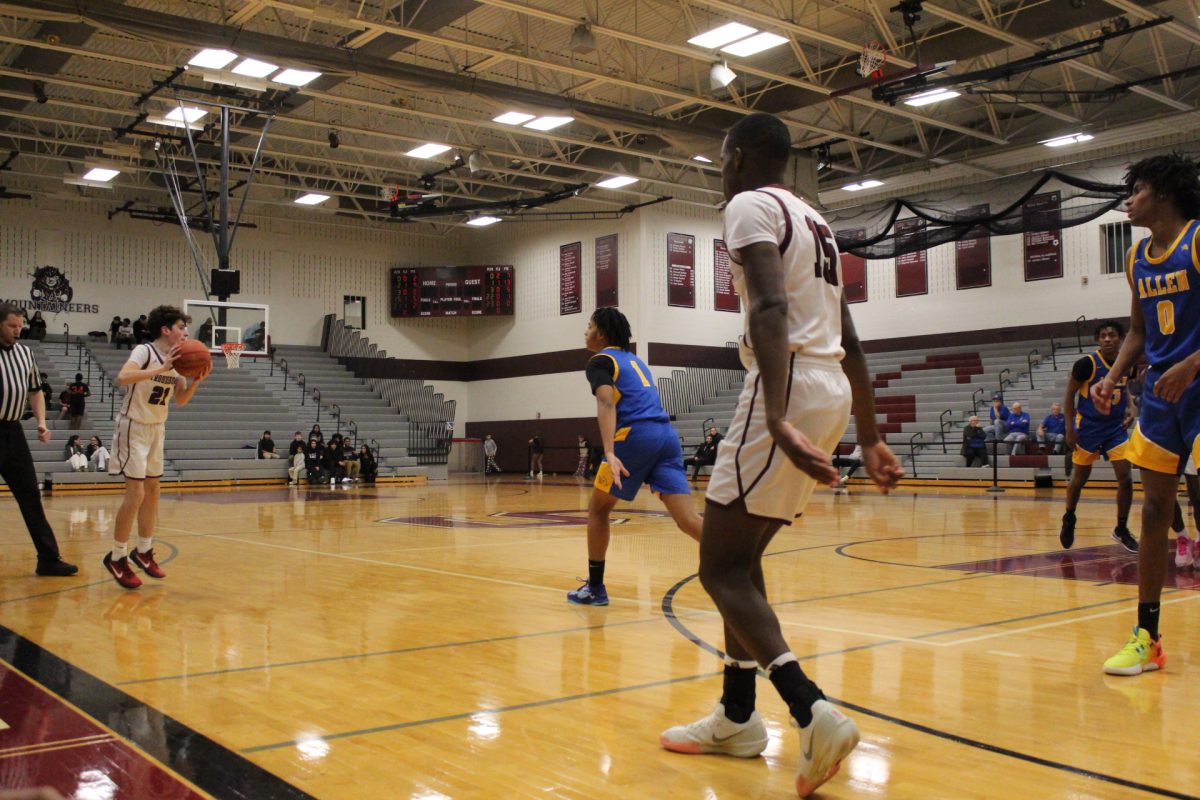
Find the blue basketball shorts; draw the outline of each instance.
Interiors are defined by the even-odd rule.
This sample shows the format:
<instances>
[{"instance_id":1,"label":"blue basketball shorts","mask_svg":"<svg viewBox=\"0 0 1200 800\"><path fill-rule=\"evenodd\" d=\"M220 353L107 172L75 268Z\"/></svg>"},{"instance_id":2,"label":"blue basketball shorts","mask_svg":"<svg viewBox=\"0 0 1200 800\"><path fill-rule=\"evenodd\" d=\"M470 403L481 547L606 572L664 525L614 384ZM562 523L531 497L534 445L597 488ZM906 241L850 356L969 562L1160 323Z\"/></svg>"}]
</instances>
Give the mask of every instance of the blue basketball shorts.
<instances>
[{"instance_id":1,"label":"blue basketball shorts","mask_svg":"<svg viewBox=\"0 0 1200 800\"><path fill-rule=\"evenodd\" d=\"M1193 380L1177 403L1169 403L1154 394L1153 387L1163 371L1152 366L1146 373L1138 424L1131 437L1128 457L1136 466L1175 476L1178 472L1180 464L1190 457L1200 462L1200 377Z\"/></svg>"},{"instance_id":2,"label":"blue basketball shorts","mask_svg":"<svg viewBox=\"0 0 1200 800\"><path fill-rule=\"evenodd\" d=\"M633 500L643 483L648 483L652 491L661 495L678 494L691 494L684 465L678 434L669 423L639 422L627 427L618 429L614 440L614 453L630 474L621 478L621 488L616 487L608 461L601 464L594 481L595 488L623 500Z\"/></svg>"},{"instance_id":3,"label":"blue basketball shorts","mask_svg":"<svg viewBox=\"0 0 1200 800\"><path fill-rule=\"evenodd\" d=\"M1084 418L1079 424L1076 445L1072 455L1072 462L1077 465L1086 466L1090 465L1106 454L1110 461L1127 460L1127 445L1130 434L1123 428L1119 418L1115 423L1107 422L1099 424Z\"/></svg>"}]
</instances>

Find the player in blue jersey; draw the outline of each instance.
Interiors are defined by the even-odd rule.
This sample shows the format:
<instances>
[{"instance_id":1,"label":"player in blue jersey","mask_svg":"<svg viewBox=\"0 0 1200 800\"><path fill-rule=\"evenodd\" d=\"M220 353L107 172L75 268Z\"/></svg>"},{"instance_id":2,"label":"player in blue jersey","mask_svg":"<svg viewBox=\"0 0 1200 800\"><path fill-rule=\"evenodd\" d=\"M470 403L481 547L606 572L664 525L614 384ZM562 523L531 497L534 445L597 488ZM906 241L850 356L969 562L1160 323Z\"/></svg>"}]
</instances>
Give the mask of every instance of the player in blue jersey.
<instances>
[{"instance_id":1,"label":"player in blue jersey","mask_svg":"<svg viewBox=\"0 0 1200 800\"><path fill-rule=\"evenodd\" d=\"M1115 396L1116 384L1144 353L1148 363L1138 423L1127 447L1128 460L1140 468L1144 495L1139 557L1139 596L1137 624L1127 644L1103 664L1106 674L1133 675L1163 667L1166 660L1159 632L1160 596L1167 566L1167 533L1175 510L1180 463L1200 454L1200 266L1200 219L1200 170L1195 162L1179 154L1149 157L1133 165L1125 177L1130 196L1125 203L1132 226L1149 228L1150 236L1133 245L1127 260L1127 275L1132 290L1131 329L1108 375L1092 387L1092 397L1100 411L1107 409Z\"/></svg>"},{"instance_id":2,"label":"player in blue jersey","mask_svg":"<svg viewBox=\"0 0 1200 800\"><path fill-rule=\"evenodd\" d=\"M648 366L630 351L631 328L625 316L615 308L599 308L593 313L585 333L586 348L596 354L588 362L586 373L597 403L597 415L605 456L594 481L594 489L589 503L587 530L588 552L588 580L578 589L567 593L568 602L585 605L608 605L609 601L604 581L605 559L610 539L610 515L618 500L632 500L643 483L649 483L681 530L699 542L702 522L692 503L678 435L663 408Z\"/></svg>"},{"instance_id":3,"label":"player in blue jersey","mask_svg":"<svg viewBox=\"0 0 1200 800\"><path fill-rule=\"evenodd\" d=\"M1101 413L1091 399L1090 388L1109 374L1111 365L1117 356L1125 333L1123 325L1115 320L1105 320L1096 327L1095 338L1100 348L1078 360L1072 368L1064 402L1066 425L1066 443L1074 468L1067 490L1066 507L1060 532L1060 542L1064 548L1070 548L1075 540L1076 509L1082 489L1089 479L1093 463L1103 455L1112 463L1118 484L1117 499L1117 524L1112 535L1128 552L1137 552L1138 544L1127 527L1133 492L1130 466L1125 453L1128 437L1127 430L1135 418L1134 407L1127 389L1127 377L1123 376L1116 382L1108 413Z\"/></svg>"}]
</instances>

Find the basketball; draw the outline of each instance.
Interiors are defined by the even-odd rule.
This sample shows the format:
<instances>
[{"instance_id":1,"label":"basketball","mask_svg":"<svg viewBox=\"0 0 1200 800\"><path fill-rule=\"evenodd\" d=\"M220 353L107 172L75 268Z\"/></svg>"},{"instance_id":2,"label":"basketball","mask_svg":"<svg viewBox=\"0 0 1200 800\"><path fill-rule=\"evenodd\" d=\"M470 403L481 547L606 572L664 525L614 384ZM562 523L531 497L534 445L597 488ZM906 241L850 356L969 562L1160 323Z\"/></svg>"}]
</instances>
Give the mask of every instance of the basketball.
<instances>
[{"instance_id":1,"label":"basketball","mask_svg":"<svg viewBox=\"0 0 1200 800\"><path fill-rule=\"evenodd\" d=\"M174 369L181 375L188 378L196 378L211 367L212 360L210 352L205 344L198 340L186 339L180 345L178 354L173 363Z\"/></svg>"}]
</instances>

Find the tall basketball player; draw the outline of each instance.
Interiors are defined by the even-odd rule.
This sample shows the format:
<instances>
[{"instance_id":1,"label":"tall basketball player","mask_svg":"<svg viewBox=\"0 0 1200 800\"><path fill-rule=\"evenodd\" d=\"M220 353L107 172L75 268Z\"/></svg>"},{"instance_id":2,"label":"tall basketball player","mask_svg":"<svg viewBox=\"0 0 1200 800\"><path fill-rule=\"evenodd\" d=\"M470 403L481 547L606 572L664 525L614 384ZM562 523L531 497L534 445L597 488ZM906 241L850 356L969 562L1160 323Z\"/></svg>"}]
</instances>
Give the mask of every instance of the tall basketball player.
<instances>
[{"instance_id":1,"label":"tall basketball player","mask_svg":"<svg viewBox=\"0 0 1200 800\"><path fill-rule=\"evenodd\" d=\"M842 760L860 741L856 724L833 706L803 670L782 636L780 623L767 599L761 557L775 534L803 512L818 482L836 487L840 477L829 456L845 431L852 411L867 474L886 493L904 472L879 434L866 362L843 296L839 258L833 235L819 213L783 186L791 148L789 128L773 115L758 113L743 118L728 132L722 147L722 181L726 204L724 225L734 282L748 312L741 356L748 371L735 414L710 479L700 549L700 579L723 617L726 656L723 694L713 713L693 724L667 729L659 739L666 749L687 753L721 753L754 758L766 748L767 732L755 709L756 669L763 666L800 729L800 753L796 789L804 798L836 773Z\"/></svg>"},{"instance_id":2,"label":"tall basketball player","mask_svg":"<svg viewBox=\"0 0 1200 800\"><path fill-rule=\"evenodd\" d=\"M109 463L110 474L119 474L125 477L125 496L116 516L114 539L111 551L103 559L103 566L123 588L135 589L143 584L130 566L130 561L153 578L162 579L166 575L154 559L153 536L157 519L166 422L170 401L186 405L208 372L189 382L172 368L180 345L188 336L189 317L176 307L163 305L153 309L149 315L148 330L156 339L134 347L118 375L117 384L128 388L115 424L112 457ZM135 517L138 524L138 538L135 550L129 554L128 545Z\"/></svg>"},{"instance_id":3,"label":"tall basketball player","mask_svg":"<svg viewBox=\"0 0 1200 800\"><path fill-rule=\"evenodd\" d=\"M1066 444L1074 468L1066 494L1066 507L1060 531L1060 543L1065 549L1072 547L1075 535L1076 511L1081 492L1090 477L1093 462L1105 455L1111 461L1117 482L1117 524L1111 536L1130 552L1137 552L1138 544L1126 526L1133 495L1131 469L1126 457L1127 430L1135 417L1133 404L1127 388L1127 376L1121 376L1116 382L1109 409L1102 414L1091 400L1090 388L1109 374L1110 368L1118 353L1125 334L1124 327L1116 320L1106 320L1097 325L1094 337L1099 346L1097 350L1079 359L1072 367L1064 400L1066 423Z\"/></svg>"},{"instance_id":4,"label":"tall basketball player","mask_svg":"<svg viewBox=\"0 0 1200 800\"><path fill-rule=\"evenodd\" d=\"M606 457L597 473L589 502L587 527L588 581L566 595L570 604L608 606L609 600L604 582L606 554L610 539L610 515L618 500L632 500L644 482L658 495L679 528L693 538L700 539L701 521L692 503L678 435L665 411L647 365L630 351L631 329L628 320L617 308L599 308L594 312L585 331L585 346L595 354L589 361L585 371L597 403L597 418Z\"/></svg>"},{"instance_id":5,"label":"tall basketball player","mask_svg":"<svg viewBox=\"0 0 1200 800\"><path fill-rule=\"evenodd\" d=\"M1127 644L1103 664L1106 674L1133 675L1163 667L1166 660L1159 631L1160 596L1167 566L1167 533L1175 511L1180 463L1200 454L1200 264L1200 170L1195 162L1179 154L1149 157L1131 166L1125 178L1130 195L1125 203L1132 226L1149 228L1151 235L1134 245L1128 256L1127 273L1132 292L1131 329L1109 374L1092 387L1092 397L1101 411L1112 403L1117 382L1144 354L1150 365L1145 377L1139 420L1127 448L1129 460L1140 468L1144 495L1139 555L1139 598L1137 623Z\"/></svg>"}]
</instances>

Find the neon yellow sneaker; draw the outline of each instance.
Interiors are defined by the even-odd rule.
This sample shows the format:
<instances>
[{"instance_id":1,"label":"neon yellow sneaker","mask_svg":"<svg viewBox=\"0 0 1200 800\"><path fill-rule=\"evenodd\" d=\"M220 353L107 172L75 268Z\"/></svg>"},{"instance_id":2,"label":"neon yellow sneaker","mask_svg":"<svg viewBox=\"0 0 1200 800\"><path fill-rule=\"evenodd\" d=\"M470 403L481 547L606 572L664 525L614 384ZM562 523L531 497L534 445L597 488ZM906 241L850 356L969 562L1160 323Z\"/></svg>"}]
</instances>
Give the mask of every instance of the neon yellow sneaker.
<instances>
[{"instance_id":1,"label":"neon yellow sneaker","mask_svg":"<svg viewBox=\"0 0 1200 800\"><path fill-rule=\"evenodd\" d=\"M1162 648L1161 636L1156 640L1151 639L1149 632L1135 626L1129 640L1118 652L1104 663L1104 672L1113 675L1136 675L1146 671L1157 670L1165 666L1166 658Z\"/></svg>"}]
</instances>

